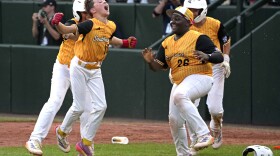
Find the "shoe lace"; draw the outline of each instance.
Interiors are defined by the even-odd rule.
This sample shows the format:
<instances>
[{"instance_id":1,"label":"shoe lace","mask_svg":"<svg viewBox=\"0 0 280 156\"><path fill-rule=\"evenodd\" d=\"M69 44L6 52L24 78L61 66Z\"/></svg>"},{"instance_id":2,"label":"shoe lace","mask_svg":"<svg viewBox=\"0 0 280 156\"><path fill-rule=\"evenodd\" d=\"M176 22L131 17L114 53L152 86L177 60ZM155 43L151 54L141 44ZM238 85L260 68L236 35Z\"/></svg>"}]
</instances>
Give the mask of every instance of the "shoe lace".
<instances>
[{"instance_id":1,"label":"shoe lace","mask_svg":"<svg viewBox=\"0 0 280 156\"><path fill-rule=\"evenodd\" d=\"M222 137L221 131L217 132L215 132L215 135L213 135L215 139L215 142L220 142L221 141L221 137Z\"/></svg>"},{"instance_id":2,"label":"shoe lace","mask_svg":"<svg viewBox=\"0 0 280 156\"><path fill-rule=\"evenodd\" d=\"M195 147L194 146L198 141L198 139L197 139L193 141L192 141L190 145L191 148Z\"/></svg>"},{"instance_id":3,"label":"shoe lace","mask_svg":"<svg viewBox=\"0 0 280 156\"><path fill-rule=\"evenodd\" d=\"M67 140L67 135L66 137L62 137L62 136L58 134L58 138L59 142L65 146L68 146L69 144L69 142Z\"/></svg>"},{"instance_id":4,"label":"shoe lace","mask_svg":"<svg viewBox=\"0 0 280 156\"><path fill-rule=\"evenodd\" d=\"M211 135L207 134L205 135L204 135L200 137L199 137L197 142L207 142L205 141L209 140L209 136Z\"/></svg>"},{"instance_id":5,"label":"shoe lace","mask_svg":"<svg viewBox=\"0 0 280 156\"><path fill-rule=\"evenodd\" d=\"M41 149L41 145L37 140L33 140L35 141L31 142L32 144L31 145L36 149Z\"/></svg>"}]
</instances>

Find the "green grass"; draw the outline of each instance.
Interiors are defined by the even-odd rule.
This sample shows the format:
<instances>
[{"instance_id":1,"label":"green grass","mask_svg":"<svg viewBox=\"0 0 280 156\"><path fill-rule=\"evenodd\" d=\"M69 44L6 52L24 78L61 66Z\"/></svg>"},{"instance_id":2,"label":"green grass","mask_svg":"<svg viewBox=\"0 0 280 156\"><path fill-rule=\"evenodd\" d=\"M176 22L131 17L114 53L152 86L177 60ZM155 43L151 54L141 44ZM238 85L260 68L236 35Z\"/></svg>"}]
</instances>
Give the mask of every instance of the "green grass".
<instances>
[{"instance_id":1,"label":"green grass","mask_svg":"<svg viewBox=\"0 0 280 156\"><path fill-rule=\"evenodd\" d=\"M175 149L173 144L168 144L148 143L139 143L135 144L129 144L125 145L115 144L95 144L95 156L176 156ZM200 152L199 156L241 156L243 151L247 146L243 145L224 145L218 150L213 150L212 148L208 148L201 151ZM0 147L0 156L31 156L24 147ZM73 146L70 153L66 154L62 152L54 145L47 145L43 147L44 156L77 156L77 152L74 150ZM280 150L273 150L274 156L280 156ZM253 156L253 154L251 153L248 155ZM271 148L272 150L272 146L268 146Z\"/></svg>"},{"instance_id":2,"label":"green grass","mask_svg":"<svg viewBox=\"0 0 280 156\"><path fill-rule=\"evenodd\" d=\"M0 122L33 122L33 123L37 121L37 119L38 115L25 115L9 114L0 114ZM61 116L56 116L54 120L54 122L61 122L63 121L63 117Z\"/></svg>"}]
</instances>

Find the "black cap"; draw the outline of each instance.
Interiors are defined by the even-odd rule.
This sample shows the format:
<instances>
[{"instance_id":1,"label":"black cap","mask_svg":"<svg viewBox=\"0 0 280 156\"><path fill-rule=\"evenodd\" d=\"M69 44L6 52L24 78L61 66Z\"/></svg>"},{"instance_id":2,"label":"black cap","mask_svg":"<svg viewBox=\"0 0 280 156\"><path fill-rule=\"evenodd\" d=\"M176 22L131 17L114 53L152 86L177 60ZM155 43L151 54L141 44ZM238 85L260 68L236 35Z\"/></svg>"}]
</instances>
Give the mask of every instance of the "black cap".
<instances>
[{"instance_id":1,"label":"black cap","mask_svg":"<svg viewBox=\"0 0 280 156\"><path fill-rule=\"evenodd\" d=\"M57 5L56 0L44 0L43 3L40 4L40 6L48 6L46 5L55 6L56 8Z\"/></svg>"}]
</instances>

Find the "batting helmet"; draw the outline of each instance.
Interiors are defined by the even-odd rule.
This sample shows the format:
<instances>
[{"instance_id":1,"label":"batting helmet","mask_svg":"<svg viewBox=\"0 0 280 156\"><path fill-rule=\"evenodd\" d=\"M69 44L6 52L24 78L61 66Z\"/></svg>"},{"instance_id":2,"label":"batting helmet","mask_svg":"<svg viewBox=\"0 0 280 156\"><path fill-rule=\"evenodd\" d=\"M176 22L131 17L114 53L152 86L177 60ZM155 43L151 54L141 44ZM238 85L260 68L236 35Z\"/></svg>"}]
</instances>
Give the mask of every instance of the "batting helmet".
<instances>
[{"instance_id":1,"label":"batting helmet","mask_svg":"<svg viewBox=\"0 0 280 156\"><path fill-rule=\"evenodd\" d=\"M207 4L206 0L185 0L184 3L184 7L192 9L202 9L202 10L199 15L195 18L194 19L194 23L198 23L204 19L206 17L207 13Z\"/></svg>"},{"instance_id":2,"label":"batting helmet","mask_svg":"<svg viewBox=\"0 0 280 156\"><path fill-rule=\"evenodd\" d=\"M72 7L73 13L74 18L78 21L80 20L81 16L80 12L84 12L86 11L85 6L85 0L75 0L73 3L73 9Z\"/></svg>"},{"instance_id":3,"label":"batting helmet","mask_svg":"<svg viewBox=\"0 0 280 156\"><path fill-rule=\"evenodd\" d=\"M254 152L254 156L273 156L273 154L271 150L269 150L271 149L265 146L255 145L250 145L252 146L248 146L243 152L243 156L248 156L246 155L250 152Z\"/></svg>"}]
</instances>

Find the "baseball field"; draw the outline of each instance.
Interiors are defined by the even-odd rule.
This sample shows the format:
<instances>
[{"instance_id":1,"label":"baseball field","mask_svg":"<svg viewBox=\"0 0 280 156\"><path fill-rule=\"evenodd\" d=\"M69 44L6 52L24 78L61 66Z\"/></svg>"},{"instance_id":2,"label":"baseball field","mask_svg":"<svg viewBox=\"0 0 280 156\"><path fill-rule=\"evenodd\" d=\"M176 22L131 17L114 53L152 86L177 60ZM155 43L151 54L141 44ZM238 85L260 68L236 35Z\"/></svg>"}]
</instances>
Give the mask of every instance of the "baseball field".
<instances>
[{"instance_id":1,"label":"baseball field","mask_svg":"<svg viewBox=\"0 0 280 156\"><path fill-rule=\"evenodd\" d=\"M95 142L95 156L176 156L175 151L167 121L158 121L108 118L105 117L96 135ZM242 125L224 124L223 128L224 144L219 150L215 150L210 147L199 152L199 156L241 156L243 151L247 146L256 144L270 147L274 154L274 156L280 156L280 150L273 149L273 147L280 144L280 127L251 126L249 125ZM37 116L36 116L2 114L1 113L0 122L0 156L26 156L30 155L24 147L25 142L27 141L34 127ZM62 117L57 117L55 120L47 137L43 143L43 148L44 156L61 156L65 155L72 156L78 155L74 148L75 143L80 140L79 127L79 122L75 123L72 131L68 139L72 146L70 153L65 154L56 147L56 143L54 129L62 121ZM129 141L128 145L114 144L110 143L113 136L124 136L128 137ZM249 155L254 156L251 152Z\"/></svg>"}]
</instances>

